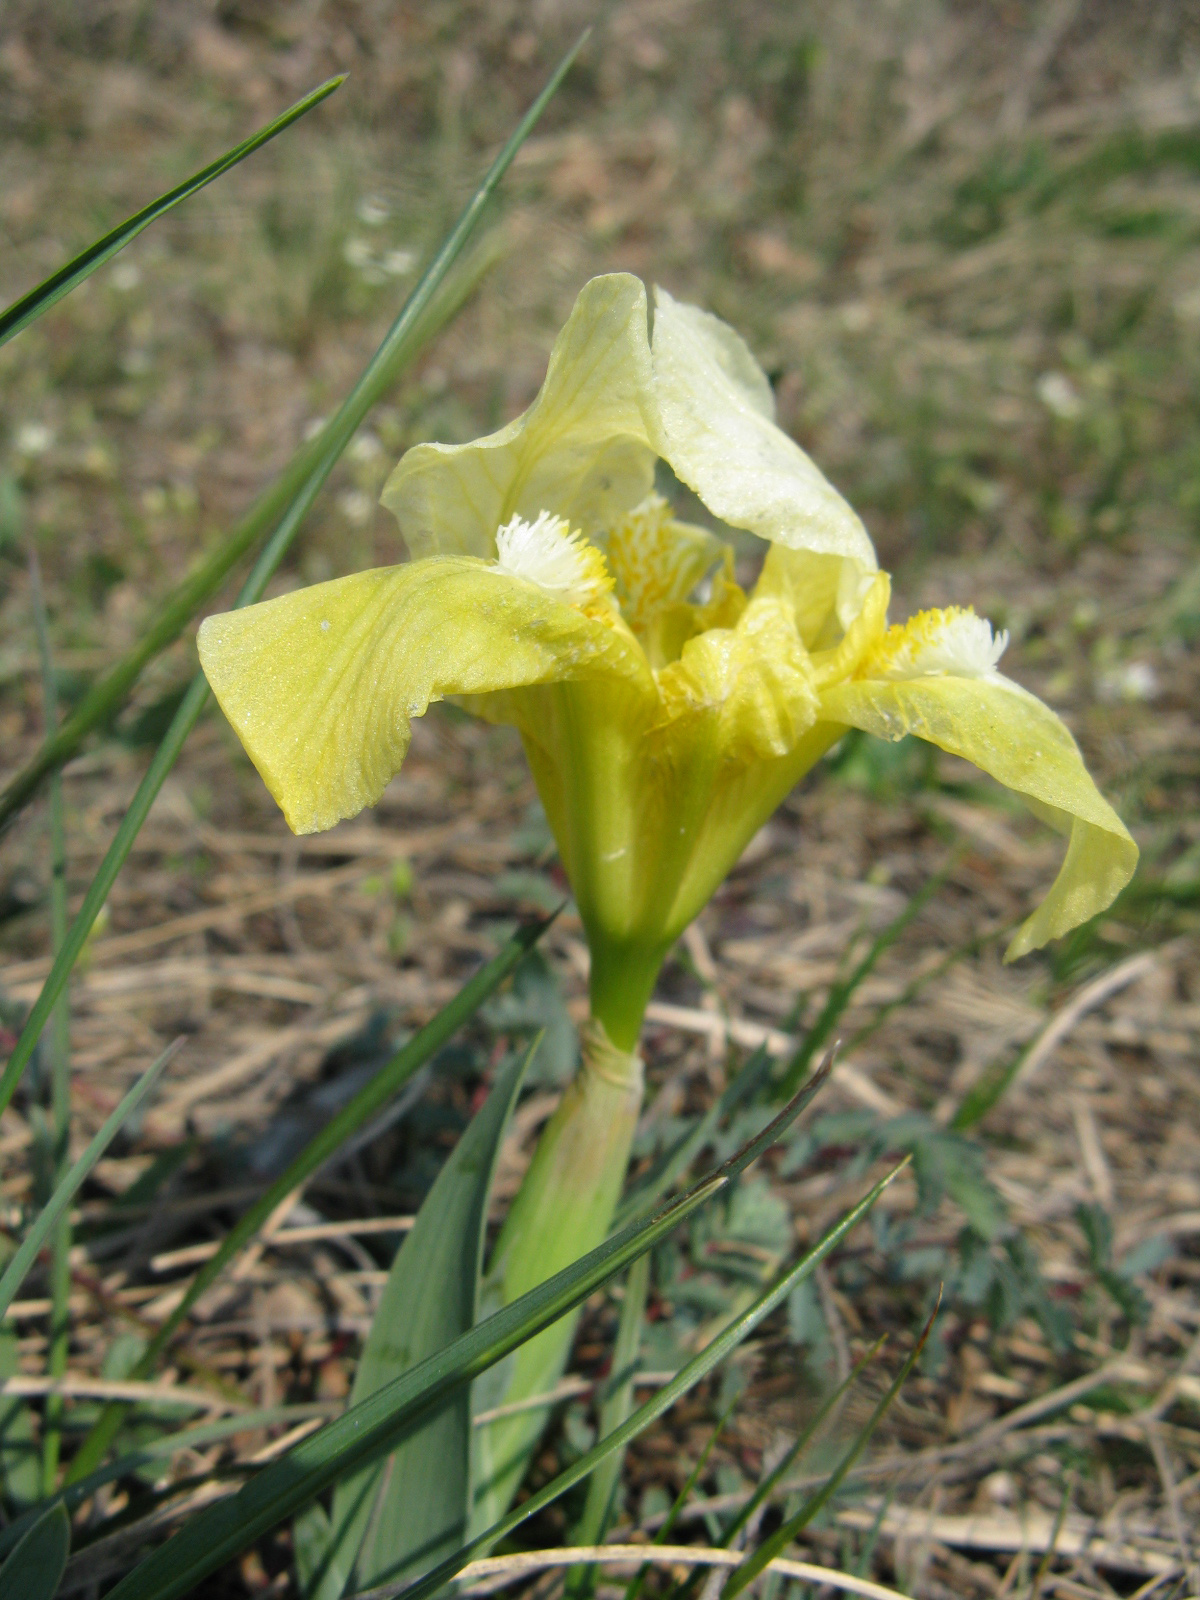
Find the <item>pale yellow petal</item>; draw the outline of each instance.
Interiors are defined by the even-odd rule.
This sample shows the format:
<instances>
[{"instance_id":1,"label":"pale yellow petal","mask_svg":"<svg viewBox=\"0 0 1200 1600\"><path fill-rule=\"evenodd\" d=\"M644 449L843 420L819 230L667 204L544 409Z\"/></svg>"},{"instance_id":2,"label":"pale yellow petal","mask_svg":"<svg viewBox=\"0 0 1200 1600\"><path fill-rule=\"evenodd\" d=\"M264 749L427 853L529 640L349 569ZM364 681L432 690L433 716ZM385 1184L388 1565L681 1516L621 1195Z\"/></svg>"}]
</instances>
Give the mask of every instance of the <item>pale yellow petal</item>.
<instances>
[{"instance_id":1,"label":"pale yellow petal","mask_svg":"<svg viewBox=\"0 0 1200 1600\"><path fill-rule=\"evenodd\" d=\"M591 537L635 505L652 489L655 458L645 413L651 386L646 297L641 281L625 273L594 278L583 289L554 346L542 390L525 413L497 432L465 445L419 444L405 454L386 484L381 502L396 514L411 552L419 557L442 551L493 557L495 531L516 514L532 522L541 511L552 511Z\"/></svg>"},{"instance_id":2,"label":"pale yellow petal","mask_svg":"<svg viewBox=\"0 0 1200 1600\"><path fill-rule=\"evenodd\" d=\"M652 351L659 452L715 515L727 523L794 548L853 558L872 571L878 565L871 542L858 516L795 442L775 425L768 383L740 336L706 311L677 302L661 288L656 290Z\"/></svg>"},{"instance_id":3,"label":"pale yellow petal","mask_svg":"<svg viewBox=\"0 0 1200 1600\"><path fill-rule=\"evenodd\" d=\"M589 614L552 597L532 583L503 576L473 558L443 557L353 575L205 620L199 635L200 661L219 702L295 833L318 832L376 802L408 751L410 718L422 715L431 701L452 694L482 694L523 685L597 676L623 678L653 701L654 687L643 653L623 623Z\"/></svg>"},{"instance_id":4,"label":"pale yellow petal","mask_svg":"<svg viewBox=\"0 0 1200 1600\"><path fill-rule=\"evenodd\" d=\"M1067 728L1055 714L1029 693L1002 677L962 677L946 675L891 682L866 679L837 684L821 694L821 716L893 741L911 733L966 759L1027 800L1038 814L1070 838L1066 858L1049 894L1018 931L1007 952L1008 960L1036 949L1104 910L1132 877L1139 850L1119 817L1098 791Z\"/></svg>"}]
</instances>

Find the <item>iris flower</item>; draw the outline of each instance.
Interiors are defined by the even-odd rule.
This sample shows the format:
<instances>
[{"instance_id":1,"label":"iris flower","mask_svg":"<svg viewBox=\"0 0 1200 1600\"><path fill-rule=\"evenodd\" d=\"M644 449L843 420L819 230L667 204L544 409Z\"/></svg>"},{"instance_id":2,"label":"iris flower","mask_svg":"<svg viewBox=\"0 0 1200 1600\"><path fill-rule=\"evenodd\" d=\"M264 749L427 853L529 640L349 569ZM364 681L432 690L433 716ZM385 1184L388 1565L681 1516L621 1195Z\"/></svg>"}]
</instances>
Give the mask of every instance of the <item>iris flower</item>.
<instances>
[{"instance_id":1,"label":"iris flower","mask_svg":"<svg viewBox=\"0 0 1200 1600\"><path fill-rule=\"evenodd\" d=\"M465 445L420 444L405 453L382 494L409 544L410 562L334 580L205 621L199 635L200 658L215 695L294 831L318 832L376 802L405 759L412 719L450 695L487 720L518 728L589 939L592 1017L582 1073L547 1132L497 1251L515 1294L604 1236L621 1182L642 1088L635 1050L644 1010L666 952L728 874L751 837L819 758L853 727L890 741L911 733L973 763L1018 795L1068 842L1056 881L1010 943L1009 958L1037 948L1106 908L1133 873L1138 849L1091 779L1069 731L1052 711L998 669L1008 637L968 609L931 610L888 626L889 585L860 519L799 446L775 424L771 386L739 335L715 317L657 290L651 336L645 289L635 277L612 274L587 283L554 346L543 388L527 411L500 431ZM698 497L717 525L752 531L769 545L759 578L747 594L736 581L732 548L717 532L682 521L654 487L659 461ZM589 1192L574 1226L563 1195ZM552 1371L526 1376L549 1388Z\"/></svg>"}]
</instances>

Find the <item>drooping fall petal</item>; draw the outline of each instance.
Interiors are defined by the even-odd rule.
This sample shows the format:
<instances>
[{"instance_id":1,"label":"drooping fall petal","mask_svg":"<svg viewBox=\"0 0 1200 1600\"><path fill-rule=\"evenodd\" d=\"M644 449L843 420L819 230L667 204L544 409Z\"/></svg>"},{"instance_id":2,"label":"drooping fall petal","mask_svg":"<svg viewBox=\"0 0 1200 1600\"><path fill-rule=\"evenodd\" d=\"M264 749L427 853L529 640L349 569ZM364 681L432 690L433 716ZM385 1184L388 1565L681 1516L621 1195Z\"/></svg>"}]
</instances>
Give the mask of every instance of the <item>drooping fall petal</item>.
<instances>
[{"instance_id":1,"label":"drooping fall petal","mask_svg":"<svg viewBox=\"0 0 1200 1600\"><path fill-rule=\"evenodd\" d=\"M654 698L654 686L643 653L619 617L599 617L555 599L534 583L507 576L473 557L442 557L352 575L204 621L198 639L202 667L224 711L295 833L318 832L376 802L408 751L411 718L422 715L430 702L451 694L480 694L540 683L595 677L621 677Z\"/></svg>"}]
</instances>

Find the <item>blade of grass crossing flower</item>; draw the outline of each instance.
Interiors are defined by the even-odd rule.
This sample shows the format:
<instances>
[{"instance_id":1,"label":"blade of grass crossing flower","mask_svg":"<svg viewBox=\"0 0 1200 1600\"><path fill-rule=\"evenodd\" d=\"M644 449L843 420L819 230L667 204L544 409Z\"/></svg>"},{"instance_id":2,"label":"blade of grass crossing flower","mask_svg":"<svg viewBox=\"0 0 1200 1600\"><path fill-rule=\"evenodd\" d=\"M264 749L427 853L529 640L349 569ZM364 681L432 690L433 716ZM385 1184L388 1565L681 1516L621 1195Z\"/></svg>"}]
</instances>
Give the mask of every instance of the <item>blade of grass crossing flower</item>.
<instances>
[{"instance_id":1,"label":"blade of grass crossing flower","mask_svg":"<svg viewBox=\"0 0 1200 1600\"><path fill-rule=\"evenodd\" d=\"M40 1212L0 1278L0 1319L4 1315L41 1250L74 1196L125 1122L137 1111L156 1084L163 1070L178 1048L178 1040L164 1051L127 1093L77 1160L56 1187L50 1199Z\"/></svg>"},{"instance_id":2,"label":"blade of grass crossing flower","mask_svg":"<svg viewBox=\"0 0 1200 1600\"><path fill-rule=\"evenodd\" d=\"M462 289L451 284L443 300L442 286L483 215L493 193L587 38L586 31L561 62L506 144L409 297L373 359L338 412L315 440L300 449L279 477L264 491L231 535L163 603L149 630L123 660L90 689L73 713L0 793L0 830L7 826L36 790L48 772L68 759L91 731L108 723L120 708L146 663L177 637L200 606L218 589L236 563L289 508L315 476L319 489L367 413L387 391L395 376L461 301Z\"/></svg>"},{"instance_id":3,"label":"blade of grass crossing flower","mask_svg":"<svg viewBox=\"0 0 1200 1600\"><path fill-rule=\"evenodd\" d=\"M0 313L0 346L17 334L111 258L161 216L245 159L332 94L346 80L343 74L327 80L263 128L218 159L125 220Z\"/></svg>"},{"instance_id":4,"label":"blade of grass crossing flower","mask_svg":"<svg viewBox=\"0 0 1200 1600\"><path fill-rule=\"evenodd\" d=\"M652 1546L660 1546L666 1543L704 1470L720 1435L737 1405L740 1395L735 1395L726 1407L701 1451L696 1463L651 1542ZM651 1563L644 1563L627 1586L623 1600L638 1600L646 1577L651 1569Z\"/></svg>"},{"instance_id":5,"label":"blade of grass crossing flower","mask_svg":"<svg viewBox=\"0 0 1200 1600\"><path fill-rule=\"evenodd\" d=\"M960 853L956 851L946 865L920 888L897 917L876 936L865 954L845 979L833 982L821 1012L790 1059L779 1082L779 1095L792 1095L804 1079L810 1062L825 1043L862 982L870 973L884 952L895 943L921 910L942 887L958 862Z\"/></svg>"},{"instance_id":6,"label":"blade of grass crossing flower","mask_svg":"<svg viewBox=\"0 0 1200 1600\"><path fill-rule=\"evenodd\" d=\"M499 954L477 972L450 1002L401 1049L381 1069L313 1139L231 1229L212 1258L202 1265L178 1304L153 1337L130 1375L139 1379L148 1376L197 1299L255 1235L282 1200L305 1182L381 1109L451 1037L520 962L550 923L546 921L520 928ZM67 1477L71 1483L96 1469L129 1408L116 1404L107 1407L77 1452Z\"/></svg>"},{"instance_id":7,"label":"blade of grass crossing flower","mask_svg":"<svg viewBox=\"0 0 1200 1600\"><path fill-rule=\"evenodd\" d=\"M266 530L296 506L297 498L316 475L318 489L339 457L330 455L331 441L340 436L349 437L416 354L456 312L491 261L485 251L466 270L447 279L410 328L409 337L393 351L389 361L348 397L353 425L348 429L340 411L313 440L302 446L278 477L262 492L228 537L207 556L161 602L149 627L128 654L87 690L77 707L0 794L0 833L9 825L47 775L72 757L89 733L112 722L147 663L177 638L208 598L215 594L238 562L261 539Z\"/></svg>"},{"instance_id":8,"label":"blade of grass crossing flower","mask_svg":"<svg viewBox=\"0 0 1200 1600\"><path fill-rule=\"evenodd\" d=\"M65 1176L69 1160L70 1128L70 1020L68 991L65 986L55 1005L51 1021L51 1169L55 1185ZM50 1278L51 1300L46 1370L48 1378L62 1378L66 1370L69 1345L68 1308L70 1288L71 1225L68 1211L62 1212L54 1229ZM61 775L56 772L51 777L49 795L51 877L49 893L52 949L57 956L66 939L67 927L65 827ZM32 548L29 557L31 595L42 671L44 724L48 735L52 735L58 724L57 690L39 562ZM61 1396L49 1395L43 1411L42 1494L51 1495L56 1484L61 1435L60 1427L63 1404Z\"/></svg>"},{"instance_id":9,"label":"blade of grass crossing flower","mask_svg":"<svg viewBox=\"0 0 1200 1600\"><path fill-rule=\"evenodd\" d=\"M352 1405L380 1389L421 1360L446 1347L475 1324L489 1199L497 1157L532 1051L527 1051L504 1070L440 1171L392 1265L360 1360L351 1397ZM360 1587L385 1570L418 1576L463 1540L470 1506L471 1407L469 1391L463 1387L422 1427L405 1439L388 1461L378 1461L335 1487L326 1546L304 1577L302 1592L316 1600L340 1600L352 1577Z\"/></svg>"},{"instance_id":10,"label":"blade of grass crossing flower","mask_svg":"<svg viewBox=\"0 0 1200 1600\"><path fill-rule=\"evenodd\" d=\"M42 1514L21 1540L0 1569L0 1597L4 1600L53 1600L65 1569L70 1547L70 1522L64 1507L57 1505Z\"/></svg>"},{"instance_id":11,"label":"blade of grass crossing flower","mask_svg":"<svg viewBox=\"0 0 1200 1600\"><path fill-rule=\"evenodd\" d=\"M634 1412L628 1420L543 1487L470 1542L414 1586L389 1584L360 1594L356 1600L385 1600L403 1590L406 1600L428 1600L480 1551L492 1546L588 1476L613 1451L621 1449L720 1364L783 1302L796 1284L809 1275L869 1213L880 1196L907 1163L907 1158L875 1185L862 1200L825 1233L819 1243L748 1308L733 1320L664 1387ZM156 1591L137 1595L137 1600L161 1600ZM109 1600L130 1600L134 1590L128 1596L118 1589Z\"/></svg>"},{"instance_id":12,"label":"blade of grass crossing flower","mask_svg":"<svg viewBox=\"0 0 1200 1600\"><path fill-rule=\"evenodd\" d=\"M475 1326L446 1349L413 1367L267 1467L230 1499L202 1510L175 1536L117 1584L106 1600L174 1600L275 1525L290 1517L340 1479L384 1455L441 1406L449 1395L563 1316L662 1239L713 1196L723 1191L787 1124L796 1111L790 1104L771 1125L726 1163L652 1217L630 1225L591 1252ZM625 1429L612 1434L613 1449L625 1442ZM445 1561L434 1571L434 1588L441 1586Z\"/></svg>"},{"instance_id":13,"label":"blade of grass crossing flower","mask_svg":"<svg viewBox=\"0 0 1200 1600\"><path fill-rule=\"evenodd\" d=\"M283 517L234 604L239 607L257 602L319 490L361 421L398 369L418 349L429 305L469 238L492 194L588 36L584 34L564 59L501 152L412 294L346 402L316 441L317 453L308 459L304 475L281 506ZM202 673L197 675L175 715L96 874L0 1079L0 1112L8 1104L56 1000L158 792L210 694ZM23 801L8 802L41 757L0 796L0 825ZM119 692L110 710L119 704L125 690ZM43 763L38 778L50 769Z\"/></svg>"},{"instance_id":14,"label":"blade of grass crossing flower","mask_svg":"<svg viewBox=\"0 0 1200 1600\"><path fill-rule=\"evenodd\" d=\"M633 1383L650 1281L651 1256L645 1253L632 1264L627 1275L612 1360L612 1373L598 1419L600 1437L606 1437L628 1419L633 1403ZM581 1518L572 1535L572 1543L589 1546L602 1542L612 1514L625 1452L620 1448L609 1455L591 1477ZM567 1570L566 1593L576 1600L586 1600L594 1588L594 1567L585 1565Z\"/></svg>"},{"instance_id":15,"label":"blade of grass crossing flower","mask_svg":"<svg viewBox=\"0 0 1200 1600\"><path fill-rule=\"evenodd\" d=\"M732 1600L753 1582L772 1560L782 1552L832 1497L867 1444L875 1429L894 1401L920 1355L931 1332L940 1306L940 1296L912 1351L865 1425L826 1482L809 1498L795 1515L788 1519L735 1570L721 1592L721 1600Z\"/></svg>"}]
</instances>

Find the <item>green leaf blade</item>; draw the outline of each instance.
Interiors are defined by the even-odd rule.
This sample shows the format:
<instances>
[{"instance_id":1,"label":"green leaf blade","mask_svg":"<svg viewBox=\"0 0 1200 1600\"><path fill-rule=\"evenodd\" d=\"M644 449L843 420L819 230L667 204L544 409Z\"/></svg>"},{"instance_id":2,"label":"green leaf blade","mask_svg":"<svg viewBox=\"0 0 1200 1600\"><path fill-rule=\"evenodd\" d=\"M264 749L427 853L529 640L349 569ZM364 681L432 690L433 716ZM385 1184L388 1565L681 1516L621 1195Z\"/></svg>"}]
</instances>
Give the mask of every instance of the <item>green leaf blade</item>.
<instances>
[{"instance_id":1,"label":"green leaf blade","mask_svg":"<svg viewBox=\"0 0 1200 1600\"><path fill-rule=\"evenodd\" d=\"M417 1583L405 1588L405 1600L426 1600L437 1592L479 1552L485 1551L581 1481L671 1407L675 1401L718 1366L751 1332L785 1300L797 1282L803 1281L868 1214L882 1193L907 1165L906 1160L885 1176L798 1262L730 1323L669 1382L619 1426L555 1478ZM389 1584L361 1595L359 1600L383 1600L397 1593L396 1586Z\"/></svg>"},{"instance_id":2,"label":"green leaf blade","mask_svg":"<svg viewBox=\"0 0 1200 1600\"><path fill-rule=\"evenodd\" d=\"M113 1588L106 1600L174 1600L269 1529L299 1511L338 1480L386 1454L442 1404L446 1397L572 1310L597 1289L657 1243L731 1182L786 1126L806 1100L803 1093L727 1163L650 1218L631 1224L577 1261L472 1328L446 1350L420 1363L260 1472L233 1498L207 1508ZM806 1257L806 1270L812 1270L869 1209L903 1162ZM413 1587L413 1595L433 1592L481 1544L500 1536L494 1528L468 1544ZM781 1300L793 1281L790 1276L736 1324L746 1331ZM604 1440L604 1453L625 1443L632 1420ZM521 1520L535 1509L536 1496L509 1516ZM583 1458L588 1473L600 1458L594 1450ZM675 1398L679 1379L659 1393ZM725 1349L719 1338L708 1349Z\"/></svg>"},{"instance_id":3,"label":"green leaf blade","mask_svg":"<svg viewBox=\"0 0 1200 1600\"><path fill-rule=\"evenodd\" d=\"M352 1406L376 1392L419 1361L442 1350L474 1326L490 1192L496 1160L528 1063L529 1056L515 1059L501 1076L439 1173L393 1263L361 1357L350 1399ZM464 1386L453 1395L445 1407L399 1446L387 1463L378 1463L336 1487L330 1521L330 1540L319 1585L306 1590L316 1600L340 1600L353 1573L361 1586L383 1576L418 1576L463 1541L469 1510L471 1437L470 1393Z\"/></svg>"},{"instance_id":4,"label":"green leaf blade","mask_svg":"<svg viewBox=\"0 0 1200 1600\"><path fill-rule=\"evenodd\" d=\"M23 1537L0 1569L0 1600L53 1600L65 1569L70 1547L70 1522L64 1507L56 1505L42 1515Z\"/></svg>"}]
</instances>

